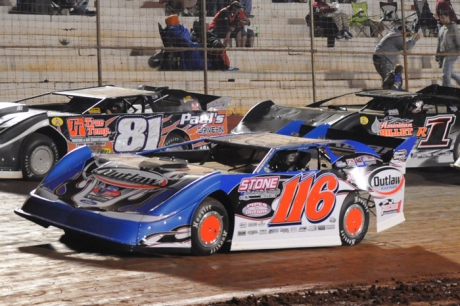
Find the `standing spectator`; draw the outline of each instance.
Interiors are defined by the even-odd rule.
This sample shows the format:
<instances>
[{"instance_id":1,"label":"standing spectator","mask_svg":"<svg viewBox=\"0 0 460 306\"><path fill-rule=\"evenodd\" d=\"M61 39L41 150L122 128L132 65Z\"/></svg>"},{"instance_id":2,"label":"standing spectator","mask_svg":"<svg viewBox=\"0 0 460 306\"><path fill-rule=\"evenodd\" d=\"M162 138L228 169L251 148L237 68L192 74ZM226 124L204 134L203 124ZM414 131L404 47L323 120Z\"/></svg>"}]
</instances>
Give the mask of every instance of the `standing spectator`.
<instances>
[{"instance_id":1,"label":"standing spectator","mask_svg":"<svg viewBox=\"0 0 460 306\"><path fill-rule=\"evenodd\" d=\"M198 0L159 0L159 4L167 3L165 4L174 10L180 10L183 17L184 16L192 16L192 14L188 9L188 8L192 8L196 5L197 1Z\"/></svg>"},{"instance_id":2,"label":"standing spectator","mask_svg":"<svg viewBox=\"0 0 460 306\"><path fill-rule=\"evenodd\" d=\"M450 0L437 0L436 5L436 16L438 27L438 32L440 31L439 30L442 26L442 21L441 23L440 17L443 12L447 12L452 23L453 22L458 23L458 19L456 15Z\"/></svg>"},{"instance_id":3,"label":"standing spectator","mask_svg":"<svg viewBox=\"0 0 460 306\"><path fill-rule=\"evenodd\" d=\"M313 6L316 12L321 14L327 17L331 17L336 25L339 31L335 38L340 39L344 38L349 39L353 37L349 31L350 30L349 19L348 15L344 12L338 11L338 3L334 2L336 4L332 6L326 3L326 0L314 0Z\"/></svg>"},{"instance_id":4,"label":"standing spectator","mask_svg":"<svg viewBox=\"0 0 460 306\"><path fill-rule=\"evenodd\" d=\"M438 42L437 53L443 53L447 54L443 58L442 67L443 71L442 80L442 86L451 86L451 77L460 85L460 76L453 72L453 67L457 60L459 56L460 48L460 31L457 24L453 21L451 21L449 12L442 12L440 15L440 20L443 26L441 28L438 35Z\"/></svg>"},{"instance_id":5,"label":"standing spectator","mask_svg":"<svg viewBox=\"0 0 460 306\"><path fill-rule=\"evenodd\" d=\"M243 6L243 10L247 17L253 17L253 15L251 15L252 9L252 0L240 0L241 5Z\"/></svg>"},{"instance_id":6,"label":"standing spectator","mask_svg":"<svg viewBox=\"0 0 460 306\"><path fill-rule=\"evenodd\" d=\"M399 54L403 49L404 45L403 36L403 29L402 25L398 26L397 23L380 41L375 48L373 58L373 63L376 70L382 78L382 82L384 81L389 72L393 70L395 66L398 59ZM420 38L420 34L416 34L406 41L406 46L407 50L412 49Z\"/></svg>"},{"instance_id":7,"label":"standing spectator","mask_svg":"<svg viewBox=\"0 0 460 306\"><path fill-rule=\"evenodd\" d=\"M207 0L206 3L207 16L210 17L215 16L221 9L225 7L224 2L224 0Z\"/></svg>"},{"instance_id":8,"label":"standing spectator","mask_svg":"<svg viewBox=\"0 0 460 306\"><path fill-rule=\"evenodd\" d=\"M404 68L401 64L395 64L395 69L388 74L383 83L382 88L385 89L400 90L404 90L403 87L403 79L402 75Z\"/></svg>"},{"instance_id":9,"label":"standing spectator","mask_svg":"<svg viewBox=\"0 0 460 306\"><path fill-rule=\"evenodd\" d=\"M235 24L231 21L235 19L233 16L239 13L242 9L242 5L237 1L233 1L230 5L220 10L214 17L210 23L208 29L215 35L219 38L224 39L224 46L227 47L229 43L229 38L235 38L237 42L237 46L240 46L242 43L242 37L245 33L240 29L236 29Z\"/></svg>"}]
</instances>

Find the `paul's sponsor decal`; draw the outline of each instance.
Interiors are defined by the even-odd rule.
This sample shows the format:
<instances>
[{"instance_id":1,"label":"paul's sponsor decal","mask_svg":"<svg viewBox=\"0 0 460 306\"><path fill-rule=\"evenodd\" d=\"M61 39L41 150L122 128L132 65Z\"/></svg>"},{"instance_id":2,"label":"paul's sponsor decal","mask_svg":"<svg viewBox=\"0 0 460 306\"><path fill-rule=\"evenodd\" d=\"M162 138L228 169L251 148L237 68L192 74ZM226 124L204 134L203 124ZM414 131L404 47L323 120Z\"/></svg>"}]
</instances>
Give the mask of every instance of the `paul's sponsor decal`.
<instances>
[{"instance_id":1,"label":"paul's sponsor decal","mask_svg":"<svg viewBox=\"0 0 460 306\"><path fill-rule=\"evenodd\" d=\"M189 113L183 114L182 115L180 121L180 125L191 124L221 124L224 122L225 116L226 115L221 114L216 113L218 112L207 112L209 113L205 113L198 115L193 115Z\"/></svg>"},{"instance_id":2,"label":"paul's sponsor decal","mask_svg":"<svg viewBox=\"0 0 460 306\"><path fill-rule=\"evenodd\" d=\"M250 203L244 207L242 211L244 215L248 216L249 217L259 217L264 216L271 212L271 208L268 204L261 202L253 202L255 203Z\"/></svg>"},{"instance_id":3,"label":"paul's sponsor decal","mask_svg":"<svg viewBox=\"0 0 460 306\"><path fill-rule=\"evenodd\" d=\"M391 195L396 193L403 187L404 183L404 177L402 173L394 168L388 167L384 167L376 170L369 175L368 180L368 184L372 190L383 195Z\"/></svg>"}]
</instances>

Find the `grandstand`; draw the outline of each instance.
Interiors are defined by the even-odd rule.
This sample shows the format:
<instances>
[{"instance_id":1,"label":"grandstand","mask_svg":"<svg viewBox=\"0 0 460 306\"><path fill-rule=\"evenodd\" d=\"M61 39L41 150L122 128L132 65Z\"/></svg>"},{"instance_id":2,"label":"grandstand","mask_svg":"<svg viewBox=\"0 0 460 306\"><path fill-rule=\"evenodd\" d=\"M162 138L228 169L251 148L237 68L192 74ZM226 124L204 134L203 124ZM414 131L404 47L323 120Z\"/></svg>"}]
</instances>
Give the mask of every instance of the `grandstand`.
<instances>
[{"instance_id":1,"label":"grandstand","mask_svg":"<svg viewBox=\"0 0 460 306\"><path fill-rule=\"evenodd\" d=\"M100 1L100 65L98 69L97 26L97 17L69 15L10 14L17 4L15 0L0 0L1 27L0 60L0 101L11 101L47 91L98 85L98 82L130 87L142 84L150 84L200 92L205 90L203 71L158 71L149 67L148 59L163 47L158 30L158 23L164 24L165 8L156 1L126 0ZM210 94L233 96L230 112L239 115L244 114L254 103L269 99L284 105L304 105L321 99L362 89L380 87L381 81L373 66L371 58L375 46L381 38L361 35L350 40L337 40L333 48L327 48L326 38L316 37L312 40L304 17L309 11L309 3L272 3L265 0L253 0L252 28L258 27L260 31L253 48L229 48L227 52L233 66L239 67L239 71L207 71L207 89ZM437 37L422 37L414 48L407 55L409 90L417 90L433 83L440 83L441 72L434 59ZM413 0L394 0L399 4L398 13L402 15L401 5L406 17L414 13ZM379 1L368 0L370 17L380 19ZM181 22L190 29L196 17L181 17ZM341 3L339 8L351 15L351 4ZM95 2L91 0L88 8L96 11ZM38 4L50 3L44 0L28 0ZM434 12L435 0L429 0L430 8ZM454 3L455 10L460 13L460 3Z\"/></svg>"}]
</instances>

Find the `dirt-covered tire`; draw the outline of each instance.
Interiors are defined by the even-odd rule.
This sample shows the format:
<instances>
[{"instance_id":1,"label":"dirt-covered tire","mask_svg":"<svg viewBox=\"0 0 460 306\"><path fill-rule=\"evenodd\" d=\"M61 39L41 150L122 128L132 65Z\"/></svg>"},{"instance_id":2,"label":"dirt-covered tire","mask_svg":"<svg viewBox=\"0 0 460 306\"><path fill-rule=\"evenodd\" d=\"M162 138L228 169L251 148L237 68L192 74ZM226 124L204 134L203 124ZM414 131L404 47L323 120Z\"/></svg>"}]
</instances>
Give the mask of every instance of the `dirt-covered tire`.
<instances>
[{"instance_id":1,"label":"dirt-covered tire","mask_svg":"<svg viewBox=\"0 0 460 306\"><path fill-rule=\"evenodd\" d=\"M453 153L454 162L458 160L456 159L459 159L460 155L460 134L459 134L456 139L454 144Z\"/></svg>"},{"instance_id":2,"label":"dirt-covered tire","mask_svg":"<svg viewBox=\"0 0 460 306\"><path fill-rule=\"evenodd\" d=\"M368 230L370 216L369 215L369 208L365 200L355 193L351 193L345 199L341 209L339 224L340 238L342 242L342 245L347 246L355 245L361 242L365 236Z\"/></svg>"},{"instance_id":3,"label":"dirt-covered tire","mask_svg":"<svg viewBox=\"0 0 460 306\"><path fill-rule=\"evenodd\" d=\"M211 198L206 198L198 207L195 212L192 221L191 239L192 241L192 254L200 256L210 255L220 250L224 244L228 235L229 225L228 215L227 212L222 204L216 200Z\"/></svg>"},{"instance_id":4,"label":"dirt-covered tire","mask_svg":"<svg viewBox=\"0 0 460 306\"><path fill-rule=\"evenodd\" d=\"M164 147L176 144L185 142L186 140L181 136L175 133L170 133L167 137L163 145ZM177 146L179 147L175 147L174 150L187 150L188 148L188 146Z\"/></svg>"},{"instance_id":5,"label":"dirt-covered tire","mask_svg":"<svg viewBox=\"0 0 460 306\"><path fill-rule=\"evenodd\" d=\"M34 133L26 137L21 147L20 160L24 180L38 181L44 178L59 160L59 152L56 143L49 137L45 135L37 133Z\"/></svg>"}]
</instances>

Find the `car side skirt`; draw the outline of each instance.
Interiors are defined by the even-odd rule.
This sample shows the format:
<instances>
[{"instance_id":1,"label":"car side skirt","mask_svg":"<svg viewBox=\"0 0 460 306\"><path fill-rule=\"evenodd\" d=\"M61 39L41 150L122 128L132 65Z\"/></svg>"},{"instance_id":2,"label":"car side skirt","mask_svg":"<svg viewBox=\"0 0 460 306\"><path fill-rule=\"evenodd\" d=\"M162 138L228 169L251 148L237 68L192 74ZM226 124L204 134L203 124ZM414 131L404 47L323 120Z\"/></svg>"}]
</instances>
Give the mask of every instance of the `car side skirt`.
<instances>
[{"instance_id":1,"label":"car side skirt","mask_svg":"<svg viewBox=\"0 0 460 306\"><path fill-rule=\"evenodd\" d=\"M332 236L328 237L316 237L290 238L273 240L265 241L240 241L232 244L231 251L257 250L266 249L283 249L292 248L315 247L319 247L336 246L341 245L341 241L339 236Z\"/></svg>"}]
</instances>

